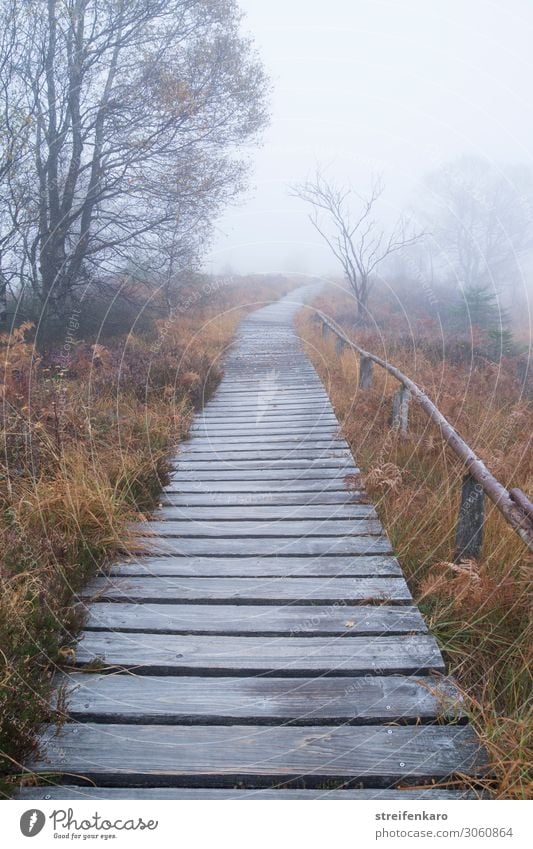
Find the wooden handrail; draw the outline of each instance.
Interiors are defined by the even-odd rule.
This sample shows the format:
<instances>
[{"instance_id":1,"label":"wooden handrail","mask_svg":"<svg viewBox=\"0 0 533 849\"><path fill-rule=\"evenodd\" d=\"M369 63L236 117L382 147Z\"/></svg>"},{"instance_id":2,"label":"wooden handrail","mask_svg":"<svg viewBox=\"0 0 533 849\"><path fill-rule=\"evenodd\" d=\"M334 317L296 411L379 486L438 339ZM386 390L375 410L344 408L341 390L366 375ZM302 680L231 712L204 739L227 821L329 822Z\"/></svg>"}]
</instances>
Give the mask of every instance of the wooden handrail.
<instances>
[{"instance_id":1,"label":"wooden handrail","mask_svg":"<svg viewBox=\"0 0 533 849\"><path fill-rule=\"evenodd\" d=\"M315 311L316 316L322 321L323 331L326 326L346 345L357 352L364 361L376 363L399 381L417 401L431 419L438 427L444 440L464 463L470 477L474 479L488 497L518 534L524 543L533 551L533 505L522 491L516 489L509 491L501 484L487 468L483 462L457 432L427 395L408 377L397 368L381 358L367 351L348 338L342 329L320 311ZM465 507L463 502L461 510Z\"/></svg>"}]
</instances>

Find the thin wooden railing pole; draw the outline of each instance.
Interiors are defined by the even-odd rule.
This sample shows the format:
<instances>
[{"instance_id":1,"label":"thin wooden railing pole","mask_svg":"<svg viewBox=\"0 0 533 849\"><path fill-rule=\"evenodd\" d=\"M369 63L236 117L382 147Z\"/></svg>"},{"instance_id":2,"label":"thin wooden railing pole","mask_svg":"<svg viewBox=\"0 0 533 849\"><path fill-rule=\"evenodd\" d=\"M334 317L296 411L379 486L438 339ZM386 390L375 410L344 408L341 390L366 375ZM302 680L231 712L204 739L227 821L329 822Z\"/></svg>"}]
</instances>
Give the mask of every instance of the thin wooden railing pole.
<instances>
[{"instance_id":1,"label":"thin wooden railing pole","mask_svg":"<svg viewBox=\"0 0 533 849\"><path fill-rule=\"evenodd\" d=\"M368 359L382 367L396 378L409 391L440 431L442 437L455 453L464 463L469 473L482 487L486 494L518 534L529 549L533 551L533 522L526 511L511 496L508 490L495 478L482 461L456 431L426 394L409 378L398 369L379 357L365 350L348 338L345 333L322 314L321 318L336 335L341 337L348 346L362 357Z\"/></svg>"},{"instance_id":2,"label":"thin wooden railing pole","mask_svg":"<svg viewBox=\"0 0 533 849\"><path fill-rule=\"evenodd\" d=\"M529 517L533 521L533 504L522 490L518 488L514 488L510 490L510 495L511 497Z\"/></svg>"},{"instance_id":3,"label":"thin wooden railing pole","mask_svg":"<svg viewBox=\"0 0 533 849\"><path fill-rule=\"evenodd\" d=\"M519 382L520 383L521 395L525 400L529 400L533 398L533 367L529 359L522 358L518 360L516 368L516 375Z\"/></svg>"}]
</instances>

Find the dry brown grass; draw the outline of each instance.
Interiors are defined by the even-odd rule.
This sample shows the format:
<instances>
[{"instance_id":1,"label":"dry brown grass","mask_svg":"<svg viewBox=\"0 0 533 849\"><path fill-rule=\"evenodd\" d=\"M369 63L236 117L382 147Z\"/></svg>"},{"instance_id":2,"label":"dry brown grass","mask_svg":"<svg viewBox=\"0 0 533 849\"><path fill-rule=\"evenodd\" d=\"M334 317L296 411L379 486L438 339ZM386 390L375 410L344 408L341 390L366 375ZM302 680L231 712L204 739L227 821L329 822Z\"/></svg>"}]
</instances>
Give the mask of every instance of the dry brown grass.
<instances>
[{"instance_id":1,"label":"dry brown grass","mask_svg":"<svg viewBox=\"0 0 533 849\"><path fill-rule=\"evenodd\" d=\"M25 325L9 336L0 336L2 367L2 460L0 464L0 527L2 551L0 566L0 758L3 772L15 772L33 746L35 725L46 719L50 680L56 665L71 658L72 639L80 625L79 610L71 604L86 581L105 560L128 548L127 521L150 509L166 477L169 457L176 443L186 435L194 412L212 392L221 378L220 360L232 340L235 328L245 312L284 294L293 285L286 282L267 286L256 282L252 292L248 283L208 292L204 298L192 293L185 312L158 323L149 335L113 339L104 346L78 342L66 363L53 352L37 354L31 341L32 328ZM9 792L9 777L3 788Z\"/></svg>"},{"instance_id":2,"label":"dry brown grass","mask_svg":"<svg viewBox=\"0 0 533 849\"><path fill-rule=\"evenodd\" d=\"M358 390L358 357L347 349L339 358L332 335L323 339L307 311L299 317L299 328L309 352L329 391L345 435L363 472L364 481L395 548L411 588L464 691L473 721L492 757L497 782L491 789L498 798L531 798L532 785L529 771L532 760L531 741L531 560L524 545L492 504L488 503L483 554L479 561L453 565L454 537L463 467L444 446L439 434L421 410L411 403L410 430L405 437L390 429L391 398L398 385L377 366L374 370L374 387L369 390ZM521 399L511 362L494 363L478 358L462 363L458 357L454 364L434 355L415 334L406 345L400 342L393 326L384 332L369 331L356 333L358 343L389 360L426 389L441 410L505 485L518 486L530 494L533 490L533 470L530 438L531 406ZM352 306L343 294L316 303L348 329Z\"/></svg>"}]
</instances>

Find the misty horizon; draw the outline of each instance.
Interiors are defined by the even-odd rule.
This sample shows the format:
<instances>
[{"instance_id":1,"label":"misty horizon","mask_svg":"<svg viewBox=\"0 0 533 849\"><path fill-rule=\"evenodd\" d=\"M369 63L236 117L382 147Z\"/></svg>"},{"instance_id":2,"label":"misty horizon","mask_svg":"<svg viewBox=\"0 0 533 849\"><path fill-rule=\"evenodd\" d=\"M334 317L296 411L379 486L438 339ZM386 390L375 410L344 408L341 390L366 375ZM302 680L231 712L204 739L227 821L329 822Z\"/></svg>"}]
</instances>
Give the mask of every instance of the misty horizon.
<instances>
[{"instance_id":1,"label":"misty horizon","mask_svg":"<svg viewBox=\"0 0 533 849\"><path fill-rule=\"evenodd\" d=\"M305 205L288 193L291 185L306 179L320 164L332 178L366 192L372 172L382 174L386 188L380 213L385 223L406 211L415 217L426 175L463 155L484 158L503 173L510 166L532 167L529 141L533 133L533 118L528 98L533 60L530 54L533 12L523 0L513 0L504 7L477 0L467 5L455 0L430 4L415 0L398 5L389 0L334 0L328 6L328 17L324 22L324 7L318 1L262 4L259 0L242 0L244 30L250 33L272 82L271 121L259 148L249 151L252 168L248 190L216 221L215 236L203 266L214 273L230 269L238 273L298 273L339 276L341 270L309 222Z\"/></svg>"}]
</instances>

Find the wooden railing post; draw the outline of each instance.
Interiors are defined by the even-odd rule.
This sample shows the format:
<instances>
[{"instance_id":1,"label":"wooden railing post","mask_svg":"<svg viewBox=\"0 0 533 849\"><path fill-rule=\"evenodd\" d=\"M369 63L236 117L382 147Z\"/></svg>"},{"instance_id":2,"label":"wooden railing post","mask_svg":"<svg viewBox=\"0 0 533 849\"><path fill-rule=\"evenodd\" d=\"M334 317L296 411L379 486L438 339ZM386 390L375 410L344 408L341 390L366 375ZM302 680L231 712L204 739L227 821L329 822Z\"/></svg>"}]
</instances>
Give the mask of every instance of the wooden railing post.
<instances>
[{"instance_id":1,"label":"wooden railing post","mask_svg":"<svg viewBox=\"0 0 533 849\"><path fill-rule=\"evenodd\" d=\"M336 338L335 349L337 356L341 356L344 350L345 346L345 342L339 337Z\"/></svg>"},{"instance_id":2,"label":"wooden railing post","mask_svg":"<svg viewBox=\"0 0 533 849\"><path fill-rule=\"evenodd\" d=\"M409 405L411 394L409 390L402 384L393 397L392 410L392 428L399 431L403 434L407 433L408 429L409 413Z\"/></svg>"},{"instance_id":3,"label":"wooden railing post","mask_svg":"<svg viewBox=\"0 0 533 849\"><path fill-rule=\"evenodd\" d=\"M517 364L516 369L517 378L520 384L521 394L525 401L533 399L533 369L529 360L524 359L520 359Z\"/></svg>"},{"instance_id":4,"label":"wooden railing post","mask_svg":"<svg viewBox=\"0 0 533 849\"><path fill-rule=\"evenodd\" d=\"M483 539L484 513L484 506L485 496L482 486L468 472L463 479L460 508L456 530L455 551L454 561L458 563L462 560L480 557Z\"/></svg>"},{"instance_id":5,"label":"wooden railing post","mask_svg":"<svg viewBox=\"0 0 533 849\"><path fill-rule=\"evenodd\" d=\"M364 389L372 388L373 378L373 363L371 359L362 355L360 359L359 380L359 388Z\"/></svg>"},{"instance_id":6,"label":"wooden railing post","mask_svg":"<svg viewBox=\"0 0 533 849\"><path fill-rule=\"evenodd\" d=\"M372 385L373 379L372 368L374 363L383 368L399 382L407 393L401 398L397 395L393 412L393 426L408 429L408 405L410 398L414 399L438 428L443 439L465 464L469 472L463 488L461 511L457 526L457 557L477 557L481 548L483 529L484 495L489 498L531 551L533 551L533 504L525 494L516 489L511 493L494 476L421 388L397 368L384 359L367 351L348 338L340 328L317 312L317 319L323 322L322 332L325 337L329 329L351 350L355 351L360 357L359 388L368 390ZM523 383L527 375L521 373L519 377Z\"/></svg>"}]
</instances>

